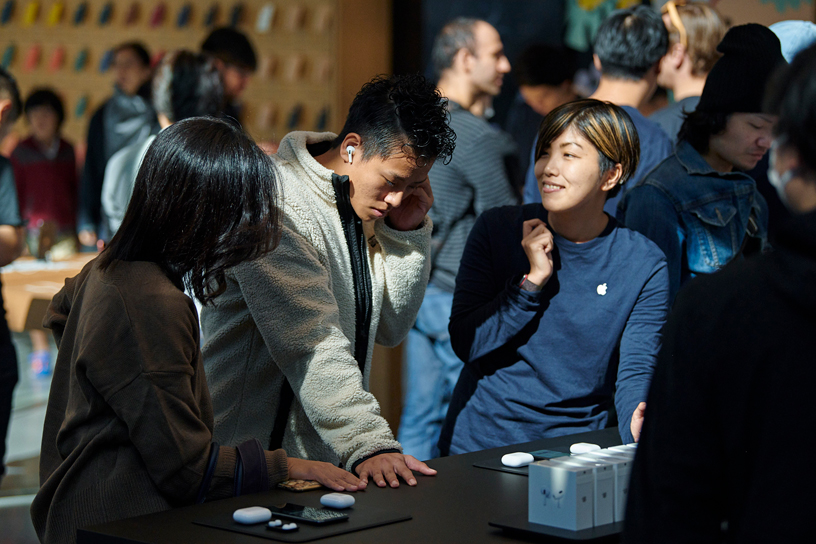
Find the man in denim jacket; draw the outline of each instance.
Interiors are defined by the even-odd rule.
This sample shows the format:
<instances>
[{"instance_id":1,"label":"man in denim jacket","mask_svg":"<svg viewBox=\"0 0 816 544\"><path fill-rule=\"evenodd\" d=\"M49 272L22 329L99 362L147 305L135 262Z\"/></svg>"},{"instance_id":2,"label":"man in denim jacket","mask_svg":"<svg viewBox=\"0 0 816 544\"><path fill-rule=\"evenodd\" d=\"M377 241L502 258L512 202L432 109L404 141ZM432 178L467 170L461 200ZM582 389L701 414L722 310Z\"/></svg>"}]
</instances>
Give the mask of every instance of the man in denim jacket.
<instances>
[{"instance_id":1,"label":"man in denim jacket","mask_svg":"<svg viewBox=\"0 0 816 544\"><path fill-rule=\"evenodd\" d=\"M743 172L752 169L770 148L775 116L762 113L762 99L766 82L777 67L784 62L778 38L767 28L753 23L732 28L717 48L723 55L711 71L696 110L686 117L675 152L625 194L618 207L617 216L626 226L647 236L663 250L668 262L672 300L681 285L695 275L714 272L738 255L760 252L767 248L767 206L752 178Z\"/></svg>"}]
</instances>

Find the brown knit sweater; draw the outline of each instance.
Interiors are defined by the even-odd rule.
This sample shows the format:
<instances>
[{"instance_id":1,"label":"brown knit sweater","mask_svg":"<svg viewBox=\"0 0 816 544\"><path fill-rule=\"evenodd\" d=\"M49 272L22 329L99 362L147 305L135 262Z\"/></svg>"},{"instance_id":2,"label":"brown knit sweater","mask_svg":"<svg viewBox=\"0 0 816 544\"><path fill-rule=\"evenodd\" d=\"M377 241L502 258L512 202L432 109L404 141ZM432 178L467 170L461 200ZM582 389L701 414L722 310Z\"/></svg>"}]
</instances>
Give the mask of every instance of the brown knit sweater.
<instances>
[{"instance_id":1,"label":"brown knit sweater","mask_svg":"<svg viewBox=\"0 0 816 544\"><path fill-rule=\"evenodd\" d=\"M105 273L98 270L94 259L54 297L43 325L52 329L59 349L47 408L40 461L40 489L31 506L32 519L40 540L45 543L75 543L78 528L194 503L209 461L212 441L213 414L199 347L199 325L192 301L153 263L116 261ZM236 449L221 446L214 476L206 496L208 500L232 496ZM287 478L288 469L285 451L265 452L270 486Z\"/></svg>"}]
</instances>

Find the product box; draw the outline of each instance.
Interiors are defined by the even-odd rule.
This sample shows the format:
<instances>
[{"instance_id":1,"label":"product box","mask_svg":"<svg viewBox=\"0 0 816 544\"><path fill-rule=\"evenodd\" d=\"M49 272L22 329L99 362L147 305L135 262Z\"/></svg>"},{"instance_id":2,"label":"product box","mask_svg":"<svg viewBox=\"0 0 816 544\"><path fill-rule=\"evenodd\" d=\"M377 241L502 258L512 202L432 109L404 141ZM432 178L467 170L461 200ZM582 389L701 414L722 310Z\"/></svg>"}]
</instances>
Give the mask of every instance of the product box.
<instances>
[{"instance_id":1,"label":"product box","mask_svg":"<svg viewBox=\"0 0 816 544\"><path fill-rule=\"evenodd\" d=\"M629 482L631 474L632 460L628 455L615 452L611 452L607 450L602 450L581 455L580 458L586 458L596 460L611 465L614 472L614 522L623 521L625 517L625 512L629 486Z\"/></svg>"},{"instance_id":2,"label":"product box","mask_svg":"<svg viewBox=\"0 0 816 544\"><path fill-rule=\"evenodd\" d=\"M593 467L555 463L550 459L529 464L528 513L528 522L577 531L593 527L593 514L594 480Z\"/></svg>"},{"instance_id":3,"label":"product box","mask_svg":"<svg viewBox=\"0 0 816 544\"><path fill-rule=\"evenodd\" d=\"M593 519L595 527L614 523L615 485L615 472L613 466L600 459L588 457L586 453L580 455L554 459L553 462L569 465L585 466L593 470Z\"/></svg>"}]
</instances>

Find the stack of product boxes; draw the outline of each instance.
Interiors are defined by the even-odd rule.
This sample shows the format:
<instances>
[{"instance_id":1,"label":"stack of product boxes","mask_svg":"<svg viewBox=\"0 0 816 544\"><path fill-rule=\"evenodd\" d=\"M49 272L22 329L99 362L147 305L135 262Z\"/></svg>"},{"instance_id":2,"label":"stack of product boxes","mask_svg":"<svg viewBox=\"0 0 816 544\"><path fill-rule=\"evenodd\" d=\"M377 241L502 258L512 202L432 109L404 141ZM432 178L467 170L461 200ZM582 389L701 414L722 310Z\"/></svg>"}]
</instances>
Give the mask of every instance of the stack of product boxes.
<instances>
[{"instance_id":1,"label":"stack of product boxes","mask_svg":"<svg viewBox=\"0 0 816 544\"><path fill-rule=\"evenodd\" d=\"M631 469L637 444L630 444L536 462L529 465L529 504L528 522L577 531L624 521L624 517Z\"/></svg>"}]
</instances>

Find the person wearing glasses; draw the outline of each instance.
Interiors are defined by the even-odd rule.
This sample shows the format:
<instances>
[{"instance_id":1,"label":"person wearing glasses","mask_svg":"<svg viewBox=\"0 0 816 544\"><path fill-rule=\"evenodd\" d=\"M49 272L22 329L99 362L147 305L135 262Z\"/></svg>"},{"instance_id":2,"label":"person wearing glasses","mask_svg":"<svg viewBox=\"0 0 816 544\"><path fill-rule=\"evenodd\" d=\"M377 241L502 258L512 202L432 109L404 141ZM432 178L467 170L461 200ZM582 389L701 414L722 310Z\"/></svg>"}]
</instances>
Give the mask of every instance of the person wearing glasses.
<instances>
[{"instance_id":1,"label":"person wearing glasses","mask_svg":"<svg viewBox=\"0 0 816 544\"><path fill-rule=\"evenodd\" d=\"M695 110L708 75L720 55L717 48L727 29L719 14L705 2L696 2L680 0L670 0L661 9L662 17L669 34L669 50L661 60L657 82L659 86L671 91L674 102L652 114L648 117L661 127L675 145L685 114Z\"/></svg>"}]
</instances>

